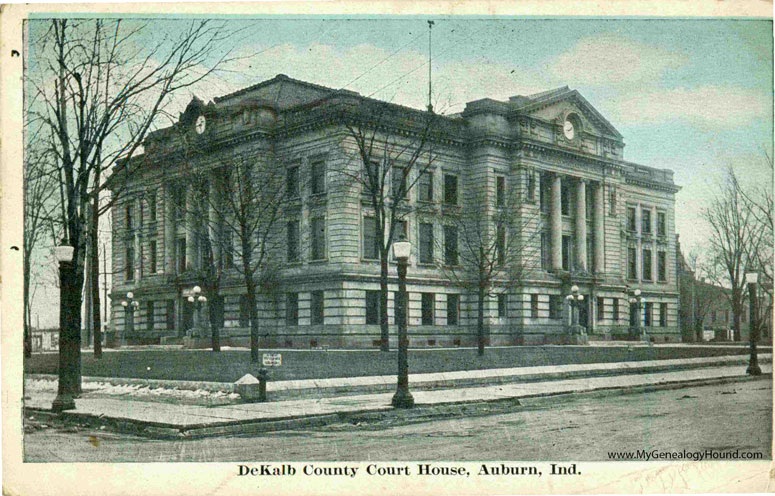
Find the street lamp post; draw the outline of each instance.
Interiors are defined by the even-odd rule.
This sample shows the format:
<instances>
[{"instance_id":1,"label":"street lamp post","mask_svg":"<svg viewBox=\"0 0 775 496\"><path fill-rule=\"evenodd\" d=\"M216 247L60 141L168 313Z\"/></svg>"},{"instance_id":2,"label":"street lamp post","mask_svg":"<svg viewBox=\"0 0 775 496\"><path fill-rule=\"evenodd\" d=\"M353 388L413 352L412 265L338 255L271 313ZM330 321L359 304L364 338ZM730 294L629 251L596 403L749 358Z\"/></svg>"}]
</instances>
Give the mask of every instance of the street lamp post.
<instances>
[{"instance_id":1,"label":"street lamp post","mask_svg":"<svg viewBox=\"0 0 775 496\"><path fill-rule=\"evenodd\" d=\"M579 293L579 288L576 284L571 287L571 294L567 294L566 299L571 307L571 322L569 335L570 335L571 344L586 344L585 330L579 323L579 308L584 300L584 295Z\"/></svg>"},{"instance_id":2,"label":"street lamp post","mask_svg":"<svg viewBox=\"0 0 775 496\"><path fill-rule=\"evenodd\" d=\"M200 334L199 328L201 319L200 312L202 305L208 300L205 296L201 294L202 291L200 286L196 285L192 290L192 294L187 299L188 302L194 305L195 312L194 315L194 329L196 329L195 333L198 335Z\"/></svg>"},{"instance_id":3,"label":"street lamp post","mask_svg":"<svg viewBox=\"0 0 775 496\"><path fill-rule=\"evenodd\" d=\"M647 333L647 329L644 324L641 332L641 322L643 314L642 309L643 305L647 299L642 294L640 289L634 289L633 296L629 300L630 303L636 306L636 314L635 325L636 333L645 343L650 343Z\"/></svg>"},{"instance_id":4,"label":"street lamp post","mask_svg":"<svg viewBox=\"0 0 775 496\"><path fill-rule=\"evenodd\" d=\"M139 302L134 299L134 295L131 291L126 294L126 300L121 301L121 305L125 308L126 324L125 335L132 335L134 332L134 312L139 306ZM117 343L119 338L116 336L115 338Z\"/></svg>"},{"instance_id":5,"label":"street lamp post","mask_svg":"<svg viewBox=\"0 0 775 496\"><path fill-rule=\"evenodd\" d=\"M392 399L392 405L396 408L412 408L415 400L409 391L408 376L408 348L406 304L407 300L406 279L408 260L411 250L411 245L402 234L398 241L393 244L393 250L397 263L399 287L396 305L396 320L398 328L398 372L397 389Z\"/></svg>"},{"instance_id":6,"label":"street lamp post","mask_svg":"<svg viewBox=\"0 0 775 496\"><path fill-rule=\"evenodd\" d=\"M74 398L78 396L80 388L80 332L78 320L80 311L75 296L81 289L77 287L75 273L75 265L73 261L74 247L66 245L55 246L55 255L59 265L60 291L60 327L59 350L58 385L57 395L52 404L52 411L59 412L75 408Z\"/></svg>"},{"instance_id":7,"label":"street lamp post","mask_svg":"<svg viewBox=\"0 0 775 496\"><path fill-rule=\"evenodd\" d=\"M756 286L758 281L758 273L754 272L750 272L746 274L746 282L748 283L749 297L749 314L750 312L749 326L750 354L749 365L747 369L747 374L757 376L762 374L761 368L758 364L757 348L757 344L759 336L759 325L757 315L757 290Z\"/></svg>"}]
</instances>

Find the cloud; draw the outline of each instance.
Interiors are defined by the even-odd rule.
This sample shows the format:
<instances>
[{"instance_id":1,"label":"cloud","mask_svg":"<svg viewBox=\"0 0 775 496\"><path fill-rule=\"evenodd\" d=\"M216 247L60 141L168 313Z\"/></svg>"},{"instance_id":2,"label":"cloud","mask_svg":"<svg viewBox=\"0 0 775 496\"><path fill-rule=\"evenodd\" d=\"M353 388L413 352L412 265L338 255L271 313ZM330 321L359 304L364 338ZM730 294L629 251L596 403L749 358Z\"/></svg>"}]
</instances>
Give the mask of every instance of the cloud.
<instances>
[{"instance_id":1,"label":"cloud","mask_svg":"<svg viewBox=\"0 0 775 496\"><path fill-rule=\"evenodd\" d=\"M682 121L695 125L716 128L729 128L743 125L756 121L768 121L772 119L772 95L764 91L730 86L709 86L689 88L659 89L641 92L624 93L604 103L612 122L623 125L646 125Z\"/></svg>"},{"instance_id":2,"label":"cloud","mask_svg":"<svg viewBox=\"0 0 775 496\"><path fill-rule=\"evenodd\" d=\"M687 63L688 57L684 54L651 45L639 43L620 36L606 34L581 39L571 48L549 62L547 71L555 77L576 85L616 85L640 83L652 83L661 79L666 71L679 68Z\"/></svg>"}]
</instances>

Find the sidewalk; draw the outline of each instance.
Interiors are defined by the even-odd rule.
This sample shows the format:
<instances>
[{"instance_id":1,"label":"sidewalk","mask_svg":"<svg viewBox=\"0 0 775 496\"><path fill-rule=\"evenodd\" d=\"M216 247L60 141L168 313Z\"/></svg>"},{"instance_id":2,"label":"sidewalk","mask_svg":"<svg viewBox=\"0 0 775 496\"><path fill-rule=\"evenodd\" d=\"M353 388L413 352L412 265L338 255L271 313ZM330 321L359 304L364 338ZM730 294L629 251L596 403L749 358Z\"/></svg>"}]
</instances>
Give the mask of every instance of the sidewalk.
<instances>
[{"instance_id":1,"label":"sidewalk","mask_svg":"<svg viewBox=\"0 0 775 496\"><path fill-rule=\"evenodd\" d=\"M124 399L83 397L76 400L76 409L65 412L64 416L75 420L105 423L151 436L172 437L204 436L268 431L333 422L341 419L342 415L393 410L390 404L393 392L333 397L299 399L261 403L246 403L211 407L128 400ZM712 366L684 370L552 380L433 390L412 390L416 405L422 406L506 400L525 400L557 395L633 388L666 387L673 385L740 379L746 377L744 364ZM37 410L49 410L56 391L36 391L25 400L25 408ZM556 369L579 370L590 367L584 364L571 366L529 367L525 374L536 373L535 369ZM456 376L474 373L489 374L492 378L505 373L515 374L510 368L497 370L456 372ZM770 355L762 355L761 365L763 373L771 373ZM356 380L378 382L389 379L388 375L375 378L350 378L342 381ZM594 364L626 368L630 362L615 364ZM410 387L414 387L418 378L410 375ZM438 374L422 374L433 377Z\"/></svg>"}]
</instances>

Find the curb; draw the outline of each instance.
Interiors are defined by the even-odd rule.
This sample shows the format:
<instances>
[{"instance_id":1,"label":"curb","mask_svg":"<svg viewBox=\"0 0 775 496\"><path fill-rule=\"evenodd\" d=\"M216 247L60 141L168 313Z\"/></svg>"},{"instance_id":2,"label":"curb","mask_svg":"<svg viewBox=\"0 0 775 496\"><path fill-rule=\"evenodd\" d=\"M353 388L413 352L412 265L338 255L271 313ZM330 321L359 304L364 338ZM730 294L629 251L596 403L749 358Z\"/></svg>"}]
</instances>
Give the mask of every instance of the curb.
<instances>
[{"instance_id":1,"label":"curb","mask_svg":"<svg viewBox=\"0 0 775 496\"><path fill-rule=\"evenodd\" d=\"M210 437L234 435L246 435L323 426L344 421L354 416L359 416L363 419L378 418L388 412L394 412L398 415L403 412L390 407L376 409L354 410L328 414L316 415L293 416L263 420L249 420L193 425L182 427L173 424L96 416L87 414L64 412L56 415L49 410L29 408L24 409L25 414L34 413L37 417L68 422L74 422L100 428L107 426L117 432L137 435L155 439L197 439ZM460 405L493 404L511 405L510 411L515 412L524 409L540 409L581 398L598 398L701 386L753 381L765 379L772 380L772 373L755 377L746 375L694 380L679 380L640 386L610 387L603 387L587 391L572 391L501 398L489 400L478 400L458 401L428 405L419 404L409 412L431 412L435 409ZM432 413L424 417L424 421L431 421L435 417Z\"/></svg>"}]
</instances>

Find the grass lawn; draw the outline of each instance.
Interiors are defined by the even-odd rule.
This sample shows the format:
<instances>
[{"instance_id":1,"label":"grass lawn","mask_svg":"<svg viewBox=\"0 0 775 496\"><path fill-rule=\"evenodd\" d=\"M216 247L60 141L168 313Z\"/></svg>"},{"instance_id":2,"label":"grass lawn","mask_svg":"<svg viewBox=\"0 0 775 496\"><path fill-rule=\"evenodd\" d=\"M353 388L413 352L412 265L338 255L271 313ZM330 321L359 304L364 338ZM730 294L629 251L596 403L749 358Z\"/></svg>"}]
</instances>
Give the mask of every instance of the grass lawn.
<instances>
[{"instance_id":1,"label":"grass lawn","mask_svg":"<svg viewBox=\"0 0 775 496\"><path fill-rule=\"evenodd\" d=\"M409 350L409 373L418 373L546 365L632 361L717 356L748 353L747 348L643 347L604 347L523 346L504 348L488 348L483 357L478 357L475 349ZM95 360L91 351L82 352L82 375L91 376L225 382L234 382L247 372L256 375L260 365L250 363L250 353L246 350L227 350L216 353L206 350L150 349L106 351L101 360ZM282 366L271 368L271 379L276 380L345 377L395 374L397 367L396 351L386 353L374 350L330 351L282 350ZM25 373L57 374L57 353L34 354L25 361Z\"/></svg>"}]
</instances>

